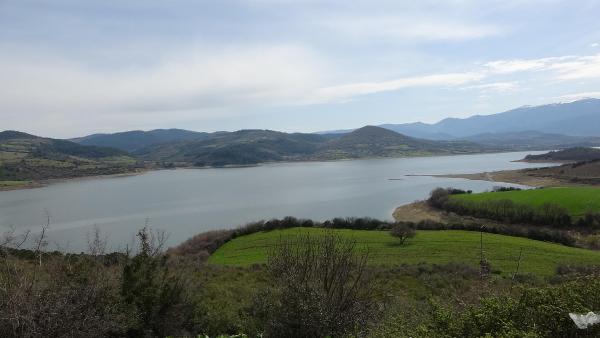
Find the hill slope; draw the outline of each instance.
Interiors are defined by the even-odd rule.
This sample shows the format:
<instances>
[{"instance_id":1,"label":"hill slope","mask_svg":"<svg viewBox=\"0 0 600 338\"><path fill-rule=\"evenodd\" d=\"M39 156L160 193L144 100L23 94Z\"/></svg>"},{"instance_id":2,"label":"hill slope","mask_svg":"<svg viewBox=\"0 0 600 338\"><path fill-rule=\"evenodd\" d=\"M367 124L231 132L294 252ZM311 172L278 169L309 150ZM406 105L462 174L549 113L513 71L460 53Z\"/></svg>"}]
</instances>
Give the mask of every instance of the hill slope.
<instances>
[{"instance_id":1,"label":"hill slope","mask_svg":"<svg viewBox=\"0 0 600 338\"><path fill-rule=\"evenodd\" d=\"M70 140L83 145L89 145L116 148L129 152L132 152L152 145L176 141L193 140L201 139L209 137L210 133L197 132L179 129L155 129L157 130L145 131L138 130L122 132L110 134L95 134Z\"/></svg>"},{"instance_id":2,"label":"hill slope","mask_svg":"<svg viewBox=\"0 0 600 338\"><path fill-rule=\"evenodd\" d=\"M315 157L328 159L345 158L378 157L410 156L436 154L450 154L480 152L486 148L471 142L461 141L436 141L413 138L384 128L372 126L366 126L352 132L330 141L321 148Z\"/></svg>"},{"instance_id":3,"label":"hill slope","mask_svg":"<svg viewBox=\"0 0 600 338\"><path fill-rule=\"evenodd\" d=\"M589 161L600 160L600 149L591 148L585 147L575 147L556 151L552 151L544 154L534 155L528 155L522 160L528 162L576 162Z\"/></svg>"},{"instance_id":4,"label":"hill slope","mask_svg":"<svg viewBox=\"0 0 600 338\"><path fill-rule=\"evenodd\" d=\"M466 263L477 267L479 256L480 234L475 232L451 230L431 231L417 231L416 237L403 246L386 231L350 230L334 230L311 228L292 228L283 230L275 230L238 237L226 243L210 256L209 263L215 264L248 266L265 262L269 249L277 244L282 237L295 236L308 233L318 236L332 230L343 236L356 240L360 249L369 249L369 259L371 264L388 266L424 263L430 264ZM557 244L495 234L483 234L483 241L486 257L493 269L497 269L504 274L513 273L521 248L523 256L528 258L522 260L520 271L542 275L550 275L554 273L557 265L564 264L600 264L600 252L590 250L568 247Z\"/></svg>"},{"instance_id":5,"label":"hill slope","mask_svg":"<svg viewBox=\"0 0 600 338\"><path fill-rule=\"evenodd\" d=\"M45 138L14 131L2 131L0 135L0 181L13 181L76 177L83 176L121 173L133 170L135 160L124 151L110 148L82 145L64 140Z\"/></svg>"},{"instance_id":6,"label":"hill slope","mask_svg":"<svg viewBox=\"0 0 600 338\"><path fill-rule=\"evenodd\" d=\"M480 152L491 149L468 142L442 142L416 139L378 127L368 126L343 135L328 135L293 133L291 134L266 130L245 130L229 133L220 133L203 140L176 142L151 146L134 152L145 160L163 162L179 162L202 166L245 165L276 161L325 160L374 157L411 156L418 155L464 153Z\"/></svg>"},{"instance_id":7,"label":"hill slope","mask_svg":"<svg viewBox=\"0 0 600 338\"><path fill-rule=\"evenodd\" d=\"M220 133L204 140L177 142L152 146L140 150L135 153L147 160L166 162L184 162L199 166L245 165L273 161L297 160L315 152L319 145L325 143L329 138L321 135L311 134L290 134L268 130L242 130L237 132L225 133Z\"/></svg>"}]
</instances>

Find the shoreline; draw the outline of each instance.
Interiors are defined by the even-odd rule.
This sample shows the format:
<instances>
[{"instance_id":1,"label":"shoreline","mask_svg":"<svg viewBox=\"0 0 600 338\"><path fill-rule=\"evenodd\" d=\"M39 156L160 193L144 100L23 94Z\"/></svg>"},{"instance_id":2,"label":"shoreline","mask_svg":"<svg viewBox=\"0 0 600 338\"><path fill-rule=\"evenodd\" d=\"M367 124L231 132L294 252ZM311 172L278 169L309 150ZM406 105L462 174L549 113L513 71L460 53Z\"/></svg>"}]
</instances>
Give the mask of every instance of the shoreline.
<instances>
[{"instance_id":1,"label":"shoreline","mask_svg":"<svg viewBox=\"0 0 600 338\"><path fill-rule=\"evenodd\" d=\"M315 159L278 161L265 162L253 164L243 164L219 166L181 166L170 168L159 167L139 169L135 171L115 174L84 176L46 179L42 180L34 181L20 185L0 187L0 192L40 188L56 183L83 180L135 176L155 171L170 170L199 169L229 169L250 168L276 164L313 163L323 163L349 161L381 159L405 159L439 157L470 156L478 155L498 154L522 152L524 151L500 151L496 152L465 153L455 154L441 154L437 155L433 154L414 156L404 156L394 157L378 156L359 158L349 158L339 159L319 160ZM460 175L405 175L408 176L425 176L436 177L459 178L468 178ZM466 174L469 175L476 175L474 174Z\"/></svg>"},{"instance_id":2,"label":"shoreline","mask_svg":"<svg viewBox=\"0 0 600 338\"><path fill-rule=\"evenodd\" d=\"M79 181L96 179L109 178L113 178L135 176L143 174L150 171L159 170L163 169L152 169L150 170L143 170L132 172L120 173L116 174L98 175L83 176L77 177L59 178L47 179L36 181L31 181L28 183L20 184L12 186L0 187L0 192L5 191L9 191L31 189L40 188L45 187L51 184L64 182Z\"/></svg>"},{"instance_id":3,"label":"shoreline","mask_svg":"<svg viewBox=\"0 0 600 338\"><path fill-rule=\"evenodd\" d=\"M516 184L534 187L547 187L570 186L575 186L582 185L550 177L541 177L529 175L520 170L503 170L505 171L484 172L480 173L466 174L428 175L423 175L426 176L449 178L459 178L463 179L484 181L501 183Z\"/></svg>"}]
</instances>

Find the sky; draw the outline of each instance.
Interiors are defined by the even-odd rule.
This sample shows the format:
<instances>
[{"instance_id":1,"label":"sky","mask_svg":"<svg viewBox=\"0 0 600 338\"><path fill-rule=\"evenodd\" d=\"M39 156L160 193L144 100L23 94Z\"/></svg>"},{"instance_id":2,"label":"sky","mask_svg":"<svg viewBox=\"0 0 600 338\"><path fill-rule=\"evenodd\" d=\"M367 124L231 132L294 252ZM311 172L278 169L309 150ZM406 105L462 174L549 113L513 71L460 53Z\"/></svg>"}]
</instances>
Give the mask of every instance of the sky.
<instances>
[{"instance_id":1,"label":"sky","mask_svg":"<svg viewBox=\"0 0 600 338\"><path fill-rule=\"evenodd\" d=\"M351 128L382 123L435 122L445 118L497 113L521 106L571 101L586 97L600 97L600 0L450 0L446 1L356 0L351 1L303 0L169 0L0 0L0 130L13 129L49 137L68 138L92 133L161 128L181 128L200 131L259 129L304 132Z\"/></svg>"}]
</instances>

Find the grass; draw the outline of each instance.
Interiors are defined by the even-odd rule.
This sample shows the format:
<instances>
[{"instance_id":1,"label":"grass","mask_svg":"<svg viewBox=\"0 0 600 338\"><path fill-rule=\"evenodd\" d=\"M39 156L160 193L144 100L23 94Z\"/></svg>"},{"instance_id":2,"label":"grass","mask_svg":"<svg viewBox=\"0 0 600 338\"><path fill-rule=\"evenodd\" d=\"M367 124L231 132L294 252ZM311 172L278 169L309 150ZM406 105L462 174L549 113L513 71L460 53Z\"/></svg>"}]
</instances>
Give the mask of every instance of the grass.
<instances>
[{"instance_id":1,"label":"grass","mask_svg":"<svg viewBox=\"0 0 600 338\"><path fill-rule=\"evenodd\" d=\"M31 183L31 181L0 181L0 188L11 188L21 186L23 186Z\"/></svg>"},{"instance_id":2,"label":"grass","mask_svg":"<svg viewBox=\"0 0 600 338\"><path fill-rule=\"evenodd\" d=\"M388 266L403 264L442 264L457 262L478 266L480 247L480 234L476 232L450 230L446 231L418 231L416 236L403 246L398 245L398 241L385 231L349 230L344 229L330 230L315 228L293 228L289 229L261 232L233 239L217 250L209 259L209 263L219 265L242 266L265 263L269 251L280 239L304 233L319 236L329 231L334 231L344 237L357 240L359 250L369 250L370 264ZM542 276L552 275L558 265L565 264L579 265L590 264L600 264L600 252L563 246L556 244L515 237L483 233L484 254L491 264L493 270L505 275L512 274L516 267L520 250L523 249L519 273L531 273Z\"/></svg>"},{"instance_id":3,"label":"grass","mask_svg":"<svg viewBox=\"0 0 600 338\"><path fill-rule=\"evenodd\" d=\"M549 188L528 190L499 192L490 192L473 194L457 195L451 196L454 198L472 201L480 201L498 199L509 199L517 203L529 204L535 206L539 206L545 203L552 203L560 205L567 209L572 216L581 216L588 212L600 212L600 188L590 187L558 187L556 188Z\"/></svg>"}]
</instances>

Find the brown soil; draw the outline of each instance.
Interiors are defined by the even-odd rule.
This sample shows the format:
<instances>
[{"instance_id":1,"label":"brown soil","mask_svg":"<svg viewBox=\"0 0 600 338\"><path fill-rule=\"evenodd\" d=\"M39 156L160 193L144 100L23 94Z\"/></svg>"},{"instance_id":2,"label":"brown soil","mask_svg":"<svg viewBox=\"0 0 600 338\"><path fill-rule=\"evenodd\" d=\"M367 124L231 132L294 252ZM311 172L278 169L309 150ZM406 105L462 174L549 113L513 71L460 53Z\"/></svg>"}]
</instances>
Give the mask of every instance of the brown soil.
<instances>
[{"instance_id":1,"label":"brown soil","mask_svg":"<svg viewBox=\"0 0 600 338\"><path fill-rule=\"evenodd\" d=\"M520 170L509 170L505 171L487 172L482 173L470 174L442 175L438 175L438 177L459 178L474 180L481 180L494 182L498 182L518 184L536 187L549 187L554 186L579 185L569 181L551 177L529 175L526 171Z\"/></svg>"}]
</instances>

